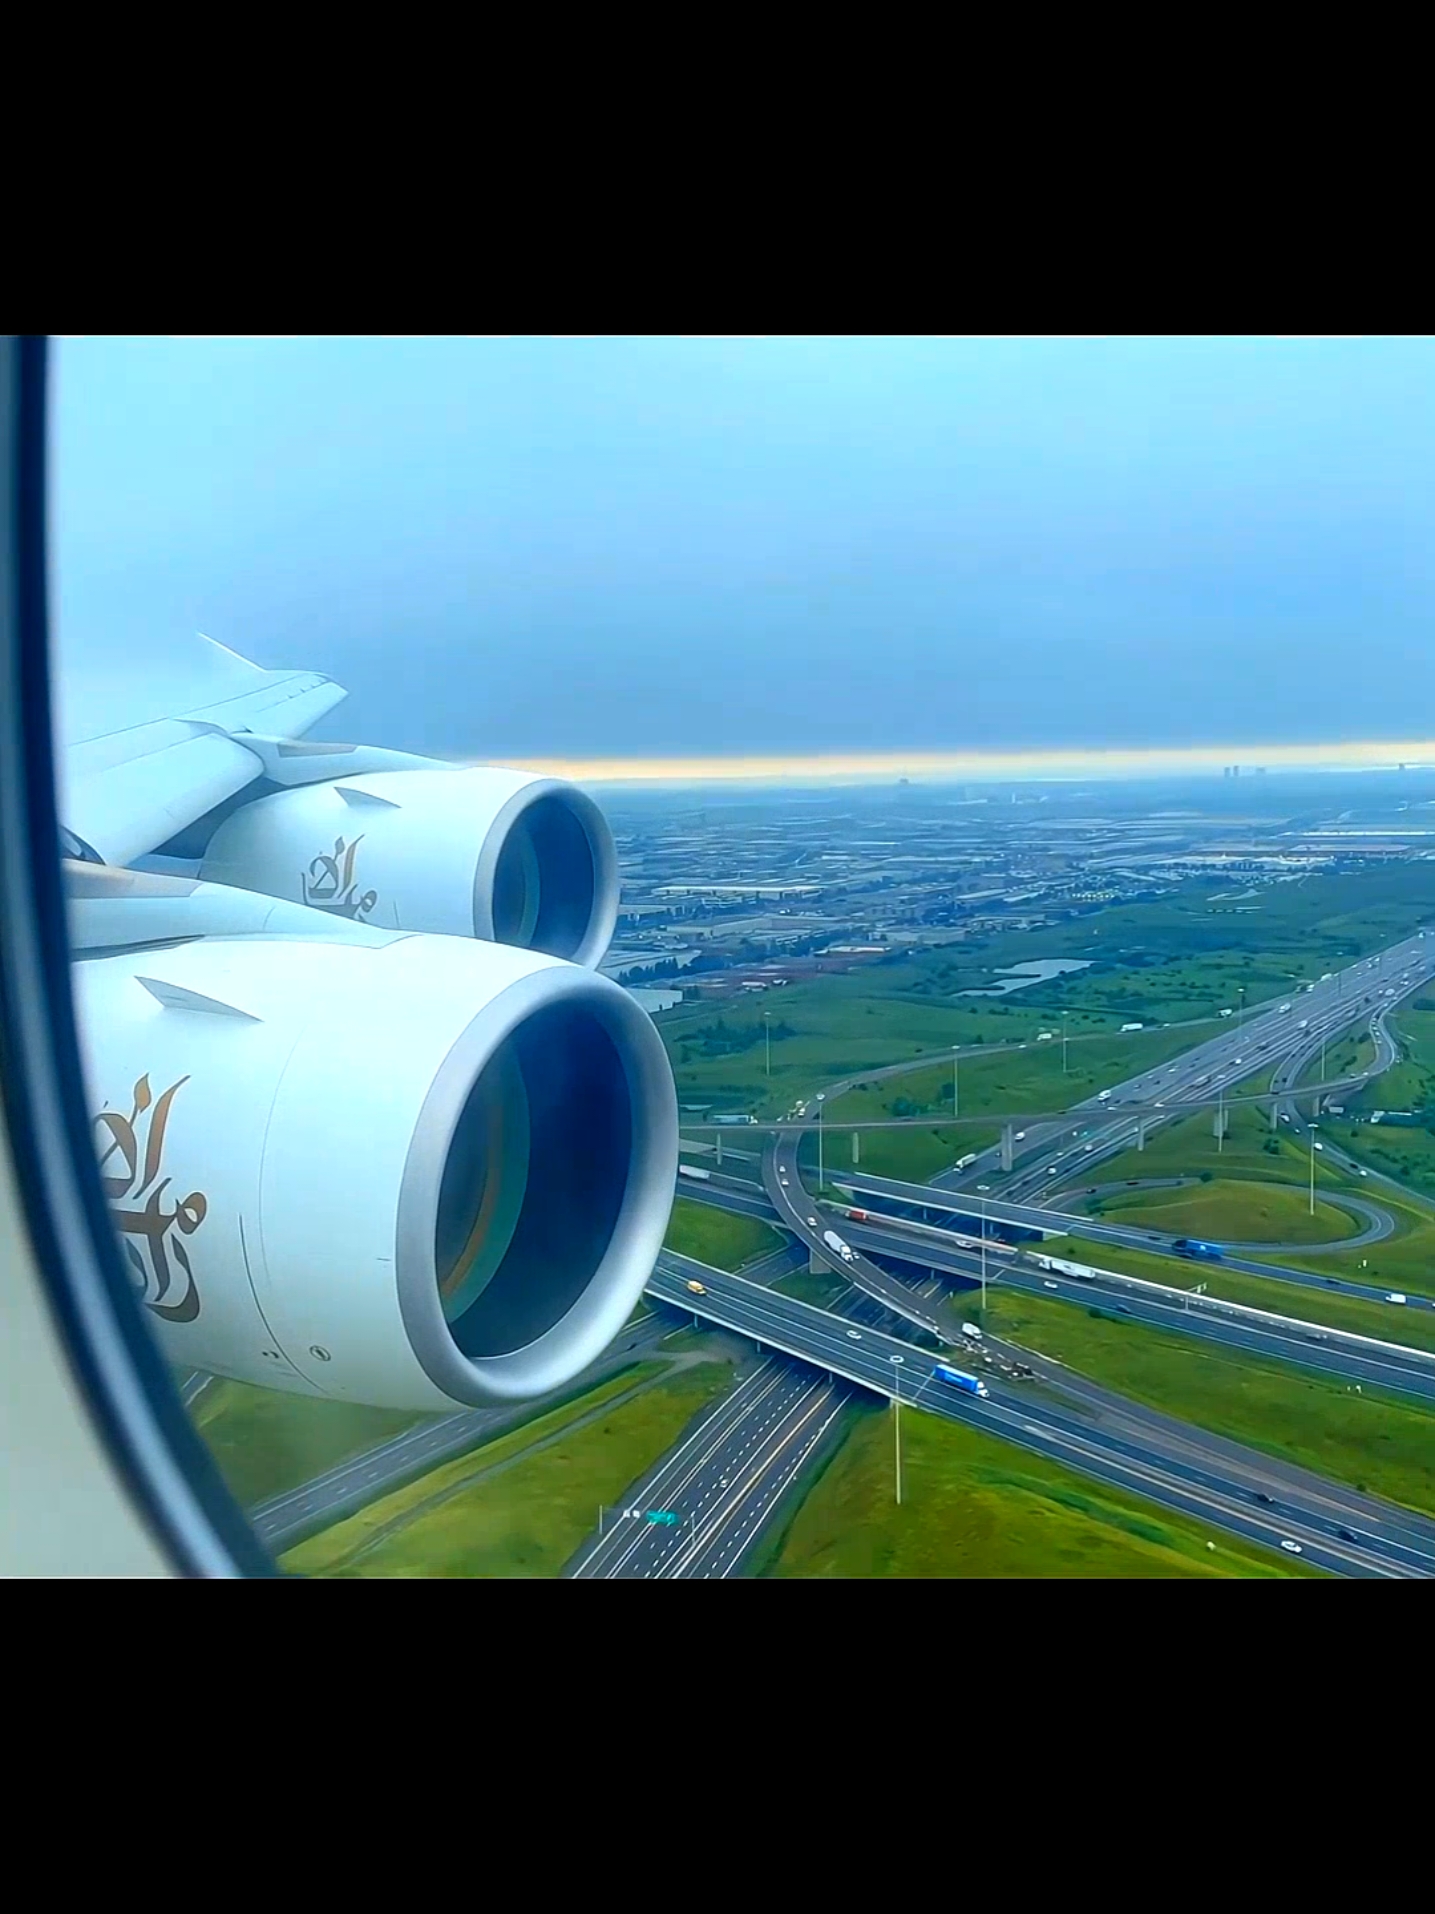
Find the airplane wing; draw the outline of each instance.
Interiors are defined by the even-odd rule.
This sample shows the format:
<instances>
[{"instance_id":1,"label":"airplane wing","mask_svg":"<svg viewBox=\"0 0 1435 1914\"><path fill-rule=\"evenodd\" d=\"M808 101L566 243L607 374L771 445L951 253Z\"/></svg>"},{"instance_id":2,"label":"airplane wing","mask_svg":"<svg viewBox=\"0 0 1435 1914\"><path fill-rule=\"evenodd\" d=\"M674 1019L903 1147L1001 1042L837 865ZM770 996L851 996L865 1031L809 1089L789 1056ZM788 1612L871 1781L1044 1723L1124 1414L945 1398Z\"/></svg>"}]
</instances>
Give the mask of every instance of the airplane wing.
<instances>
[{"instance_id":1,"label":"airplane wing","mask_svg":"<svg viewBox=\"0 0 1435 1914\"><path fill-rule=\"evenodd\" d=\"M57 754L61 822L83 851L110 865L124 865L154 849L264 773L263 762L243 741L247 733L268 739L300 737L348 695L335 681L315 672L266 671L205 637L200 670L176 676L169 711L154 711L155 685L163 696L164 679L147 676L149 708L134 705L118 673L90 682L87 704L63 706Z\"/></svg>"}]
</instances>

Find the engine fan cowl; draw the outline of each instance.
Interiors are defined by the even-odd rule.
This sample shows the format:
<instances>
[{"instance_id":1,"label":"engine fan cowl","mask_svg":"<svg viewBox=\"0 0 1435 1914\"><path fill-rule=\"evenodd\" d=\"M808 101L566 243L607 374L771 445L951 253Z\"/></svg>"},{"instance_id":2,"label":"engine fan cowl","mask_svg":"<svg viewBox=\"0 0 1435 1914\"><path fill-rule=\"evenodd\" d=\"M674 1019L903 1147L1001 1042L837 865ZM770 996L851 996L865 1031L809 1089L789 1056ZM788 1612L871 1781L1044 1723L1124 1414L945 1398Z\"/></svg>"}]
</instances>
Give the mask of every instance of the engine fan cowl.
<instances>
[{"instance_id":1,"label":"engine fan cowl","mask_svg":"<svg viewBox=\"0 0 1435 1914\"><path fill-rule=\"evenodd\" d=\"M672 1201L678 1151L676 1097L661 1039L628 993L590 970L531 953L454 939L357 930L353 941L223 938L77 963L75 977L102 1167L127 1260L172 1362L274 1387L383 1406L430 1409L532 1398L560 1386L599 1357L635 1308L660 1249Z\"/></svg>"},{"instance_id":2,"label":"engine fan cowl","mask_svg":"<svg viewBox=\"0 0 1435 1914\"><path fill-rule=\"evenodd\" d=\"M596 968L611 942L618 909L617 859L609 826L591 797L560 780L499 768L449 768L362 774L286 790L244 805L218 826L206 849L200 872L205 880L280 897L378 926L493 940Z\"/></svg>"}]
</instances>

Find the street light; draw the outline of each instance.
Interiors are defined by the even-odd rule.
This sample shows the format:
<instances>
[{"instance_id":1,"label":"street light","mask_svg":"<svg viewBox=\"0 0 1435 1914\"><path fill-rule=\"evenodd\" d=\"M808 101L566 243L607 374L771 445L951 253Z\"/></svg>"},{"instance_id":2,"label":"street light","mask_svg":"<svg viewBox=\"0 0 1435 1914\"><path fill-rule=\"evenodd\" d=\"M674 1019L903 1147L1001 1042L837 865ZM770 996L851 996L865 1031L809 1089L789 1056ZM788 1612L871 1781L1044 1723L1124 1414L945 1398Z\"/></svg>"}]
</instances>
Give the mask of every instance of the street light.
<instances>
[{"instance_id":1,"label":"street light","mask_svg":"<svg viewBox=\"0 0 1435 1914\"><path fill-rule=\"evenodd\" d=\"M766 1075L770 1080L771 1070L770 1037L770 1012L764 1011L763 1015L766 1050Z\"/></svg>"},{"instance_id":2,"label":"street light","mask_svg":"<svg viewBox=\"0 0 1435 1914\"><path fill-rule=\"evenodd\" d=\"M1309 1212L1312 1217L1315 1213L1315 1169L1316 1135L1317 1125L1313 1122L1309 1125L1310 1143L1309 1159L1310 1165L1310 1179Z\"/></svg>"},{"instance_id":3,"label":"street light","mask_svg":"<svg viewBox=\"0 0 1435 1914\"><path fill-rule=\"evenodd\" d=\"M953 1046L953 1109L954 1119L959 1118L959 1096L958 1063L959 1051L957 1046Z\"/></svg>"},{"instance_id":4,"label":"street light","mask_svg":"<svg viewBox=\"0 0 1435 1914\"><path fill-rule=\"evenodd\" d=\"M819 1167L819 1194L824 1186L823 1151L822 1105L825 1093L818 1093L816 1098L817 1106L817 1123Z\"/></svg>"},{"instance_id":5,"label":"street light","mask_svg":"<svg viewBox=\"0 0 1435 1914\"><path fill-rule=\"evenodd\" d=\"M1244 1010L1244 999L1247 991L1245 986L1238 986L1238 1036L1243 1028Z\"/></svg>"},{"instance_id":6,"label":"street light","mask_svg":"<svg viewBox=\"0 0 1435 1914\"><path fill-rule=\"evenodd\" d=\"M1063 1014L1062 1025L1062 1066L1063 1074L1067 1074L1067 1029L1066 1016Z\"/></svg>"},{"instance_id":7,"label":"street light","mask_svg":"<svg viewBox=\"0 0 1435 1914\"><path fill-rule=\"evenodd\" d=\"M889 1358L894 1367L894 1423L896 1502L899 1507L901 1503L900 1411L900 1383L901 1367L905 1359L901 1354L894 1354Z\"/></svg>"}]
</instances>

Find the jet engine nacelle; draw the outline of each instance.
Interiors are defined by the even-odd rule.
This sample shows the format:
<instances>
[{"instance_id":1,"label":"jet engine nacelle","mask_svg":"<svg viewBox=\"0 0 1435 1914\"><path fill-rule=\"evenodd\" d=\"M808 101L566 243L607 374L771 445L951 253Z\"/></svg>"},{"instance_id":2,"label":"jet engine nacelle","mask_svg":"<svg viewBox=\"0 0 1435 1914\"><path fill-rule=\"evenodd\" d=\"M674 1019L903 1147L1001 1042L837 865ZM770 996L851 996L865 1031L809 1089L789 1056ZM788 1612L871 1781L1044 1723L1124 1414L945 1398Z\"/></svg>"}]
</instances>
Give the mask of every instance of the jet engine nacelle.
<instances>
[{"instance_id":1,"label":"jet engine nacelle","mask_svg":"<svg viewBox=\"0 0 1435 1914\"><path fill-rule=\"evenodd\" d=\"M653 1024L621 987L591 971L548 957L487 943L348 927L345 938L213 938L76 962L73 970L102 1177L131 1275L172 1363L308 1395L423 1411L535 1397L563 1384L600 1356L635 1308L663 1242L678 1163L676 1099L669 1065Z\"/></svg>"},{"instance_id":2,"label":"jet engine nacelle","mask_svg":"<svg viewBox=\"0 0 1435 1914\"><path fill-rule=\"evenodd\" d=\"M618 905L617 859L610 828L587 794L559 780L503 769L445 767L358 774L284 790L242 806L217 827L206 848L200 874L206 880L297 902L376 926L492 940L597 967L612 940Z\"/></svg>"}]
</instances>

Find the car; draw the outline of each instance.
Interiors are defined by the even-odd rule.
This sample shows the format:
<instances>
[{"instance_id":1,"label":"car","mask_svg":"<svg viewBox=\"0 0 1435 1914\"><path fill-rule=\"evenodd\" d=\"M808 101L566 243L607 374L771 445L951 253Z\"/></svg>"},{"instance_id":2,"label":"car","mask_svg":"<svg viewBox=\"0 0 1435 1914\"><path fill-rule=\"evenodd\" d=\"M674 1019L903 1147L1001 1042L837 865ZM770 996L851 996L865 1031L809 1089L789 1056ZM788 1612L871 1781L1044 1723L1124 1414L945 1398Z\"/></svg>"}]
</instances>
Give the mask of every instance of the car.
<instances>
[{"instance_id":1,"label":"car","mask_svg":"<svg viewBox=\"0 0 1435 1914\"><path fill-rule=\"evenodd\" d=\"M692 1293L699 1295L704 1295L707 1293L706 1288L700 1281L694 1280L689 1280L685 1287Z\"/></svg>"},{"instance_id":2,"label":"car","mask_svg":"<svg viewBox=\"0 0 1435 1914\"><path fill-rule=\"evenodd\" d=\"M1345 1526L1338 1526L1337 1531L1338 1538L1351 1543L1357 1543L1361 1540L1358 1534Z\"/></svg>"},{"instance_id":3,"label":"car","mask_svg":"<svg viewBox=\"0 0 1435 1914\"><path fill-rule=\"evenodd\" d=\"M1368 1171L1363 1168L1357 1168L1357 1174L1362 1177L1368 1177Z\"/></svg>"},{"instance_id":4,"label":"car","mask_svg":"<svg viewBox=\"0 0 1435 1914\"><path fill-rule=\"evenodd\" d=\"M1119 1313L1130 1315L1132 1314L1131 1308L1123 1303L1117 1305Z\"/></svg>"},{"instance_id":5,"label":"car","mask_svg":"<svg viewBox=\"0 0 1435 1914\"><path fill-rule=\"evenodd\" d=\"M854 1340L861 1340L860 1333L854 1329L849 1329L846 1333L849 1339Z\"/></svg>"},{"instance_id":6,"label":"car","mask_svg":"<svg viewBox=\"0 0 1435 1914\"><path fill-rule=\"evenodd\" d=\"M1047 1279L1042 1283L1044 1288L1054 1291L1058 1289L1058 1284L1054 1281Z\"/></svg>"},{"instance_id":7,"label":"car","mask_svg":"<svg viewBox=\"0 0 1435 1914\"><path fill-rule=\"evenodd\" d=\"M1405 1293L1392 1292L1387 1294L1385 1300L1390 1303L1400 1305L1404 1305L1407 1300Z\"/></svg>"},{"instance_id":8,"label":"car","mask_svg":"<svg viewBox=\"0 0 1435 1914\"><path fill-rule=\"evenodd\" d=\"M1091 1153L1094 1146L1088 1143L1083 1146L1083 1153Z\"/></svg>"},{"instance_id":9,"label":"car","mask_svg":"<svg viewBox=\"0 0 1435 1914\"><path fill-rule=\"evenodd\" d=\"M990 1190L990 1184L978 1184L976 1187L978 1192L984 1193Z\"/></svg>"},{"instance_id":10,"label":"car","mask_svg":"<svg viewBox=\"0 0 1435 1914\"><path fill-rule=\"evenodd\" d=\"M1046 1172L1047 1176L1052 1176L1058 1174L1058 1166L1050 1166Z\"/></svg>"},{"instance_id":11,"label":"car","mask_svg":"<svg viewBox=\"0 0 1435 1914\"><path fill-rule=\"evenodd\" d=\"M1026 1136L1026 1131L1018 1131L1014 1133L1014 1140L1024 1140Z\"/></svg>"},{"instance_id":12,"label":"car","mask_svg":"<svg viewBox=\"0 0 1435 1914\"><path fill-rule=\"evenodd\" d=\"M1293 1554L1302 1554L1301 1546L1293 1540L1288 1538L1282 1538L1280 1545L1283 1550Z\"/></svg>"},{"instance_id":13,"label":"car","mask_svg":"<svg viewBox=\"0 0 1435 1914\"><path fill-rule=\"evenodd\" d=\"M1253 1493L1256 1502L1265 1506L1274 1506L1274 1498L1267 1493L1262 1491L1257 1491Z\"/></svg>"},{"instance_id":14,"label":"car","mask_svg":"<svg viewBox=\"0 0 1435 1914\"><path fill-rule=\"evenodd\" d=\"M808 1227L812 1228L816 1228L817 1224L817 1220L815 1216L809 1216L806 1220Z\"/></svg>"}]
</instances>

